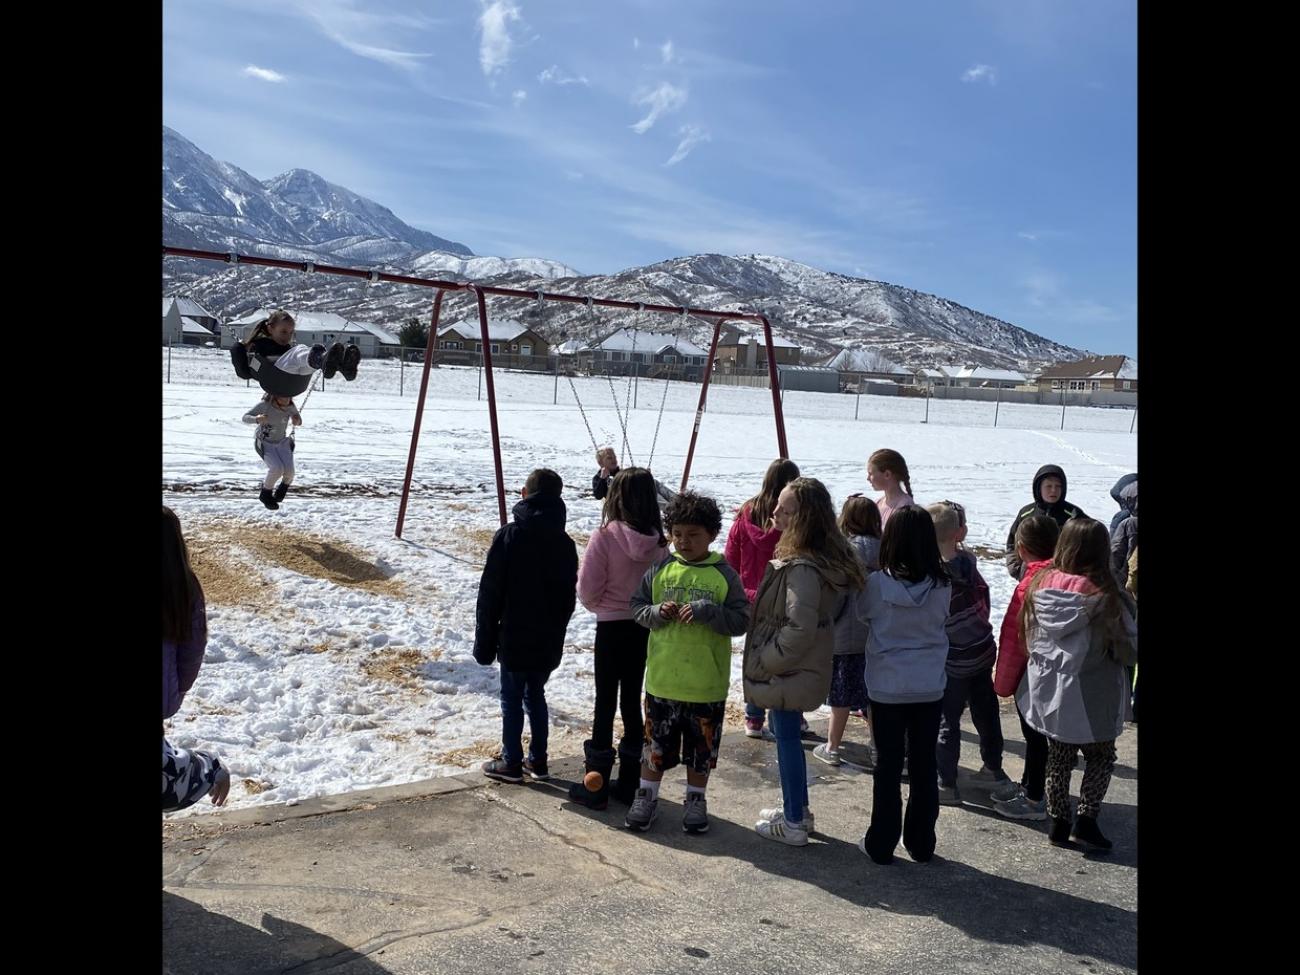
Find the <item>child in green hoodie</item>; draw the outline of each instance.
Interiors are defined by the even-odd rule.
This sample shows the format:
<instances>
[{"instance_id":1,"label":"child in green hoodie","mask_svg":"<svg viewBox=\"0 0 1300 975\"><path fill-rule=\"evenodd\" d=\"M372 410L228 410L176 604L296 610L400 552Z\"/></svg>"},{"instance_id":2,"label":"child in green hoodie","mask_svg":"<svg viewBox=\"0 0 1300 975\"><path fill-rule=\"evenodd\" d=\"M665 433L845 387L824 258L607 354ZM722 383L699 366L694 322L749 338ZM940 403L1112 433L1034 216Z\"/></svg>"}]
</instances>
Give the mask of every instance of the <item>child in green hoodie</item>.
<instances>
[{"instance_id":1,"label":"child in green hoodie","mask_svg":"<svg viewBox=\"0 0 1300 975\"><path fill-rule=\"evenodd\" d=\"M659 787L664 773L686 760L687 792L684 804L683 830L699 834L709 830L705 793L710 772L716 765L730 680L731 637L745 634L749 618L749 604L739 575L720 553L708 551L721 529L721 514L714 500L690 491L677 496L663 514L675 551L648 570L629 603L637 621L649 629L645 678L646 721L640 785L624 821L630 830L648 831L657 813Z\"/></svg>"}]
</instances>

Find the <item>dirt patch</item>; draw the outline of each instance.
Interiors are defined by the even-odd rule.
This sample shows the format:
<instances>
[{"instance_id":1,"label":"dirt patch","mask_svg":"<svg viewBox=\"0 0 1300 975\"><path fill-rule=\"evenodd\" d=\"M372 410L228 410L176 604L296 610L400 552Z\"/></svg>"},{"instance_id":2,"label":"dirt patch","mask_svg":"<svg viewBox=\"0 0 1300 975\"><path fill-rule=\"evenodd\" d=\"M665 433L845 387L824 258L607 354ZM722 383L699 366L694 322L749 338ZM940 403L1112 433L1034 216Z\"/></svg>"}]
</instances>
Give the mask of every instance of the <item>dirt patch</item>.
<instances>
[{"instance_id":1,"label":"dirt patch","mask_svg":"<svg viewBox=\"0 0 1300 975\"><path fill-rule=\"evenodd\" d=\"M240 781L247 794L259 794L273 787L271 783L267 782L262 782L255 779L244 779Z\"/></svg>"},{"instance_id":2,"label":"dirt patch","mask_svg":"<svg viewBox=\"0 0 1300 975\"><path fill-rule=\"evenodd\" d=\"M497 757L501 747L499 741L491 740L481 740L471 745L442 752L434 757L437 763L466 768L483 761Z\"/></svg>"},{"instance_id":3,"label":"dirt patch","mask_svg":"<svg viewBox=\"0 0 1300 975\"><path fill-rule=\"evenodd\" d=\"M743 728L745 717L745 709L743 703L738 703L728 700L726 706L724 724L724 728Z\"/></svg>"},{"instance_id":4,"label":"dirt patch","mask_svg":"<svg viewBox=\"0 0 1300 975\"><path fill-rule=\"evenodd\" d=\"M461 551L482 558L486 557L487 552L491 545L497 529L477 528L470 528L459 537Z\"/></svg>"},{"instance_id":5,"label":"dirt patch","mask_svg":"<svg viewBox=\"0 0 1300 975\"><path fill-rule=\"evenodd\" d=\"M206 602L215 605L239 605L255 607L265 598L263 577L243 562L232 563L228 546L204 527L190 530L186 542L192 567L202 586Z\"/></svg>"},{"instance_id":6,"label":"dirt patch","mask_svg":"<svg viewBox=\"0 0 1300 975\"><path fill-rule=\"evenodd\" d=\"M217 521L197 526L192 531L190 546L192 561L199 555L195 570L208 593L208 582L202 571L211 575L218 598L214 602L249 603L265 583L260 576L249 572L241 564L237 571L231 567L231 561L273 562L300 574L383 595L406 597L406 587L391 571L370 560L364 553L341 543L282 527L273 530L245 529L230 522ZM239 549L248 554L242 560L237 553Z\"/></svg>"},{"instance_id":7,"label":"dirt patch","mask_svg":"<svg viewBox=\"0 0 1300 975\"><path fill-rule=\"evenodd\" d=\"M409 689L417 689L422 685L421 668L428 659L421 651L411 648L384 648L368 656L361 664L362 671L370 678L387 681Z\"/></svg>"},{"instance_id":8,"label":"dirt patch","mask_svg":"<svg viewBox=\"0 0 1300 975\"><path fill-rule=\"evenodd\" d=\"M589 543L590 537L590 533L575 531L569 533L571 537L580 548L586 548Z\"/></svg>"},{"instance_id":9,"label":"dirt patch","mask_svg":"<svg viewBox=\"0 0 1300 975\"><path fill-rule=\"evenodd\" d=\"M979 558L995 560L1001 560L1005 558L1006 553L1005 549L991 547L980 545L968 545L967 549Z\"/></svg>"}]
</instances>

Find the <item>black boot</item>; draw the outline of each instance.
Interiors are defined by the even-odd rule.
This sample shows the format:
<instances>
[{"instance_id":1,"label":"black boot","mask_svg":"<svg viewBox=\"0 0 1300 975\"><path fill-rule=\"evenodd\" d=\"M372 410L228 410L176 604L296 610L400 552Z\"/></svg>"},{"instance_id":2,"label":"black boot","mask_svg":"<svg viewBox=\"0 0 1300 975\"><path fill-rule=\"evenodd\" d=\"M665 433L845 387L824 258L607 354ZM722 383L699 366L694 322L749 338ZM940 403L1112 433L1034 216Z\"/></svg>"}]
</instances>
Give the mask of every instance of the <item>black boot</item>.
<instances>
[{"instance_id":1,"label":"black boot","mask_svg":"<svg viewBox=\"0 0 1300 975\"><path fill-rule=\"evenodd\" d=\"M340 369L346 381L351 381L355 380L359 363L361 359L361 353L359 347L352 345L348 345L343 353L343 357Z\"/></svg>"},{"instance_id":2,"label":"black boot","mask_svg":"<svg viewBox=\"0 0 1300 975\"><path fill-rule=\"evenodd\" d=\"M601 777L601 786L595 790L588 789L584 782L573 783L568 791L571 800L592 809L603 810L607 808L610 789L610 779L613 768L615 753L613 749L596 749L591 740L585 740L584 745L584 775L595 773Z\"/></svg>"},{"instance_id":3,"label":"black boot","mask_svg":"<svg viewBox=\"0 0 1300 975\"><path fill-rule=\"evenodd\" d=\"M1068 815L1060 818L1049 816L1050 827L1049 832L1049 841L1053 846L1068 847L1074 846L1070 841L1071 823L1071 817Z\"/></svg>"},{"instance_id":4,"label":"black boot","mask_svg":"<svg viewBox=\"0 0 1300 975\"><path fill-rule=\"evenodd\" d=\"M246 347L242 342L238 342L230 348L233 367L238 377L247 380L252 379L252 373L248 363L248 352Z\"/></svg>"},{"instance_id":5,"label":"black boot","mask_svg":"<svg viewBox=\"0 0 1300 975\"><path fill-rule=\"evenodd\" d=\"M319 370L324 366L327 350L323 344L316 344L311 347L308 358L308 365L313 369Z\"/></svg>"},{"instance_id":6,"label":"black boot","mask_svg":"<svg viewBox=\"0 0 1300 975\"><path fill-rule=\"evenodd\" d=\"M326 379L333 378L338 371L343 362L344 356L344 346L340 343L335 342L329 349L324 362L323 374Z\"/></svg>"},{"instance_id":7,"label":"black boot","mask_svg":"<svg viewBox=\"0 0 1300 975\"><path fill-rule=\"evenodd\" d=\"M613 788L614 799L630 806L635 796L640 783L642 752L642 743L638 741L629 742L624 741L619 744L619 767L617 780Z\"/></svg>"},{"instance_id":8,"label":"black boot","mask_svg":"<svg viewBox=\"0 0 1300 975\"><path fill-rule=\"evenodd\" d=\"M1113 844L1100 831L1095 817L1079 815L1077 819L1070 837L1081 844L1085 850L1102 853L1111 851Z\"/></svg>"},{"instance_id":9,"label":"black boot","mask_svg":"<svg viewBox=\"0 0 1300 975\"><path fill-rule=\"evenodd\" d=\"M274 501L278 503L283 501L289 487L288 483L282 482L276 487L273 495Z\"/></svg>"},{"instance_id":10,"label":"black boot","mask_svg":"<svg viewBox=\"0 0 1300 975\"><path fill-rule=\"evenodd\" d=\"M269 509L275 510L280 506L269 488L262 487L259 497L262 503Z\"/></svg>"}]
</instances>

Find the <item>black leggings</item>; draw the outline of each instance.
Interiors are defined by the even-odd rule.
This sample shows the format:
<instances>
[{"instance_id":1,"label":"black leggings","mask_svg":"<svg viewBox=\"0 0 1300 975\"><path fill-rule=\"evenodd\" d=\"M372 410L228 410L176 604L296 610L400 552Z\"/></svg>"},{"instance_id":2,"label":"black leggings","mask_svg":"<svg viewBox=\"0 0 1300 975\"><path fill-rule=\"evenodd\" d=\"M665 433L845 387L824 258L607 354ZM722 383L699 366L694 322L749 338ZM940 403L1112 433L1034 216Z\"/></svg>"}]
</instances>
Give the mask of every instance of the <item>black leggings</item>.
<instances>
[{"instance_id":1,"label":"black leggings","mask_svg":"<svg viewBox=\"0 0 1300 975\"><path fill-rule=\"evenodd\" d=\"M644 720L641 708L641 691L645 668L649 631L633 620L614 620L597 622L594 652L595 683L596 689L592 736L593 747L597 749L613 748L613 727L615 710L621 711L624 741L639 748L644 739Z\"/></svg>"},{"instance_id":2,"label":"black leggings","mask_svg":"<svg viewBox=\"0 0 1300 975\"><path fill-rule=\"evenodd\" d=\"M1024 769L1021 784L1028 799L1038 803L1044 799L1047 772L1048 752L1048 738L1027 724L1017 704L1017 711L1026 747Z\"/></svg>"}]
</instances>

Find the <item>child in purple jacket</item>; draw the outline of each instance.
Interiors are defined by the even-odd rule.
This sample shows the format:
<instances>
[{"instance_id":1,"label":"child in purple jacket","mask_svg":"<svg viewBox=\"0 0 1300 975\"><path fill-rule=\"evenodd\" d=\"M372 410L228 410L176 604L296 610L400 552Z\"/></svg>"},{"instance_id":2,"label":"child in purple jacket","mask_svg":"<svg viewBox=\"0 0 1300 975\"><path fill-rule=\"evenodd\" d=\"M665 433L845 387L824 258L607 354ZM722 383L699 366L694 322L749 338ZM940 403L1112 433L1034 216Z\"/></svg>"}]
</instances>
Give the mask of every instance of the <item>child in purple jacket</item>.
<instances>
[{"instance_id":1,"label":"child in purple jacket","mask_svg":"<svg viewBox=\"0 0 1300 975\"><path fill-rule=\"evenodd\" d=\"M162 615L163 697L163 721L178 712L185 694L195 682L201 666L207 638L206 612L202 588L191 567L179 521L172 509L162 506L163 587ZM213 754L174 747L163 737L163 812L178 810L194 804L206 793L218 807L225 804L230 785L229 772Z\"/></svg>"}]
</instances>

